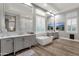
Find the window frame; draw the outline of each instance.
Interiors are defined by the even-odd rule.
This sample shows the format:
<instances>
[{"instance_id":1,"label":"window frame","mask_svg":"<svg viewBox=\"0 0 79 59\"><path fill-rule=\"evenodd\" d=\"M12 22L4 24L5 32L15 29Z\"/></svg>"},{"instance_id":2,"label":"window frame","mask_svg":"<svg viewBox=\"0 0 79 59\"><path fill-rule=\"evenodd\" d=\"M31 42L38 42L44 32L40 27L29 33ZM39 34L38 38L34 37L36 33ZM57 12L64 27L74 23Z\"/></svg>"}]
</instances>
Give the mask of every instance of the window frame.
<instances>
[{"instance_id":1,"label":"window frame","mask_svg":"<svg viewBox=\"0 0 79 59\"><path fill-rule=\"evenodd\" d=\"M50 31L54 31L55 30L55 16L50 16L49 20L48 18L47 26L47 30ZM54 25L53 27L52 25L53 29L49 28L48 30L48 25L50 21L51 18L52 20L52 22Z\"/></svg>"},{"instance_id":2,"label":"window frame","mask_svg":"<svg viewBox=\"0 0 79 59\"><path fill-rule=\"evenodd\" d=\"M66 23L67 29L65 30L69 33L77 33L78 32L78 28L77 27L78 27L77 23L78 19L76 14L75 16L71 17L67 17L66 19ZM75 26L76 30L74 31L72 31L73 23L72 25L73 19L76 19L76 27ZM70 24L71 28L71 31L68 31L68 23L67 22L70 18L71 22L71 26Z\"/></svg>"},{"instance_id":3,"label":"window frame","mask_svg":"<svg viewBox=\"0 0 79 59\"><path fill-rule=\"evenodd\" d=\"M45 19L44 19L46 22L46 18L45 17L45 16L37 14L35 15L37 16L44 17ZM42 32L45 32L46 30L46 26L45 24L44 31L40 31ZM37 31L37 26L36 27L36 33L41 33ZM36 24L37 25L37 21Z\"/></svg>"}]
</instances>

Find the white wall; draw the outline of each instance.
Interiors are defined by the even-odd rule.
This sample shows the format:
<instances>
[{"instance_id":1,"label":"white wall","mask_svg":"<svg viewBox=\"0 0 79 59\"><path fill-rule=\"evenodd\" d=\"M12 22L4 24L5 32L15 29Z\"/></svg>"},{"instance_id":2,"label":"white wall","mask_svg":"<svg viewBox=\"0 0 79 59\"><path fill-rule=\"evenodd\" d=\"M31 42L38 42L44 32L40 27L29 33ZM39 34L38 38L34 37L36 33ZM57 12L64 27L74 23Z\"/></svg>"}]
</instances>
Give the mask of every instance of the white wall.
<instances>
[{"instance_id":1,"label":"white wall","mask_svg":"<svg viewBox=\"0 0 79 59\"><path fill-rule=\"evenodd\" d=\"M25 25L23 25L23 22L26 22L27 18L26 20L22 20L21 18L22 16L25 17L30 17L32 19L30 20L34 20L32 18L32 8L26 5L22 4L14 3L15 4L11 3L13 4L9 3L11 4L0 4L0 28L2 31L0 34L10 35L21 34L23 34L21 33L25 30L22 30L26 28L23 28L23 26L27 28L29 31L31 31L33 30L31 25L28 26L32 28L31 29L32 30L29 30L30 28L29 28ZM12 32L7 32L5 28L5 11L7 15L8 14L12 14L16 16L16 31ZM31 24L32 24L32 23L31 22ZM26 32L27 32L27 31L26 30Z\"/></svg>"},{"instance_id":2,"label":"white wall","mask_svg":"<svg viewBox=\"0 0 79 59\"><path fill-rule=\"evenodd\" d=\"M33 27L32 29L33 24L33 20L25 17L22 17L21 15L20 19L21 25L21 29L22 33L33 32Z\"/></svg>"},{"instance_id":3,"label":"white wall","mask_svg":"<svg viewBox=\"0 0 79 59\"><path fill-rule=\"evenodd\" d=\"M72 12L76 11L78 13L77 20L77 24L78 32L73 34L75 34L75 39L78 39L79 41L79 8L65 12L61 13L60 16L61 14L65 23L65 30L63 31L59 31L59 37L62 37L69 38L69 34L70 34L72 33L68 33L66 29L67 29L66 22L66 14Z\"/></svg>"}]
</instances>

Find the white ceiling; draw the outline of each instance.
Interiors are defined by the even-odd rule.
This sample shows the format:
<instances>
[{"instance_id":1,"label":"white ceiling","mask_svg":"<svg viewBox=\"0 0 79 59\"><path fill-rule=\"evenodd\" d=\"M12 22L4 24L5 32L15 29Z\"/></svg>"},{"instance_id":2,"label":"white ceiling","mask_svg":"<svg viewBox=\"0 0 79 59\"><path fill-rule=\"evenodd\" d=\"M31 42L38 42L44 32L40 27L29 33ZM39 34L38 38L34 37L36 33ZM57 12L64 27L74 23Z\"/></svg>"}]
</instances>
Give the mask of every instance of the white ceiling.
<instances>
[{"instance_id":1,"label":"white ceiling","mask_svg":"<svg viewBox=\"0 0 79 59\"><path fill-rule=\"evenodd\" d=\"M56 13L66 12L64 11L66 11L74 9L79 7L79 3L47 3L47 6L44 6L45 3L34 3L37 5L43 8L48 10L52 10L52 13L55 9ZM54 11L54 13L55 13L55 12Z\"/></svg>"},{"instance_id":2,"label":"white ceiling","mask_svg":"<svg viewBox=\"0 0 79 59\"><path fill-rule=\"evenodd\" d=\"M32 8L28 6L25 4L19 3L21 4L17 3L9 3L4 5L6 6L5 10L7 12L8 12L16 14L27 17L31 17L32 15Z\"/></svg>"},{"instance_id":3,"label":"white ceiling","mask_svg":"<svg viewBox=\"0 0 79 59\"><path fill-rule=\"evenodd\" d=\"M53 7L52 6L52 5L47 4L46 6L45 3L33 3L36 5L44 9L49 11L50 12L56 13L56 9Z\"/></svg>"},{"instance_id":4,"label":"white ceiling","mask_svg":"<svg viewBox=\"0 0 79 59\"><path fill-rule=\"evenodd\" d=\"M64 12L69 10L74 9L79 7L79 3L52 3L54 4L51 3L49 4L60 12Z\"/></svg>"}]
</instances>

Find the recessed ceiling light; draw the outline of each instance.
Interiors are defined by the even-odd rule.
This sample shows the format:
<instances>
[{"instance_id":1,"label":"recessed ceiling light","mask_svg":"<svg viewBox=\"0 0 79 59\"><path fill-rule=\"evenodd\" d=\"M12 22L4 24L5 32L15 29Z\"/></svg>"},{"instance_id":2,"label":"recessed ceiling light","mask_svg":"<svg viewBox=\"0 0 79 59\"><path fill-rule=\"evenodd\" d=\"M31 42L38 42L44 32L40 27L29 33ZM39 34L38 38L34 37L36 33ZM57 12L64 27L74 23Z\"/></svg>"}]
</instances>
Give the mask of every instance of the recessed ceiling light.
<instances>
[{"instance_id":1,"label":"recessed ceiling light","mask_svg":"<svg viewBox=\"0 0 79 59\"><path fill-rule=\"evenodd\" d=\"M51 16L54 16L54 14L51 14Z\"/></svg>"},{"instance_id":2,"label":"recessed ceiling light","mask_svg":"<svg viewBox=\"0 0 79 59\"><path fill-rule=\"evenodd\" d=\"M48 14L50 14L50 12L45 12Z\"/></svg>"},{"instance_id":3,"label":"recessed ceiling light","mask_svg":"<svg viewBox=\"0 0 79 59\"><path fill-rule=\"evenodd\" d=\"M52 10L49 10L49 12L52 12Z\"/></svg>"}]
</instances>

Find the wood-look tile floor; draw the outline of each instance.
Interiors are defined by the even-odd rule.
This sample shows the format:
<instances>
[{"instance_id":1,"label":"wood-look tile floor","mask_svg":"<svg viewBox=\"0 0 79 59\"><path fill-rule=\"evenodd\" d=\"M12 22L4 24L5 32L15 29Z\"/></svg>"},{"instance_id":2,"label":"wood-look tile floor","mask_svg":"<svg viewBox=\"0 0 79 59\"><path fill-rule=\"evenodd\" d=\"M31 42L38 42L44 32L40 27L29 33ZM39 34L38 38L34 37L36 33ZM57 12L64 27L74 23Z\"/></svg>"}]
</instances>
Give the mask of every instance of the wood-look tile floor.
<instances>
[{"instance_id":1,"label":"wood-look tile floor","mask_svg":"<svg viewBox=\"0 0 79 59\"><path fill-rule=\"evenodd\" d=\"M68 40L60 39L55 39L57 40L53 40L55 41L50 44L46 46L40 46L40 45L33 47L30 49L28 49L23 52L19 54L16 55L19 56L79 56L79 42L72 41Z\"/></svg>"}]
</instances>

